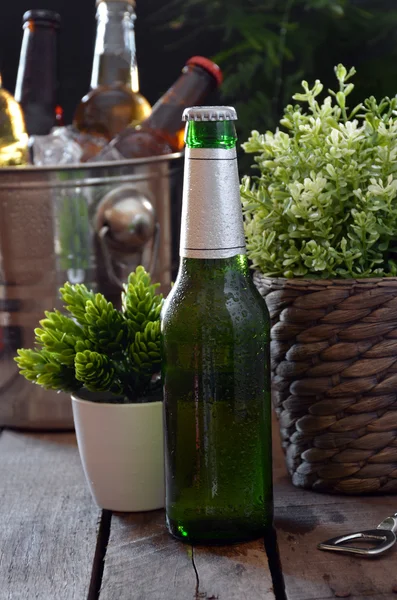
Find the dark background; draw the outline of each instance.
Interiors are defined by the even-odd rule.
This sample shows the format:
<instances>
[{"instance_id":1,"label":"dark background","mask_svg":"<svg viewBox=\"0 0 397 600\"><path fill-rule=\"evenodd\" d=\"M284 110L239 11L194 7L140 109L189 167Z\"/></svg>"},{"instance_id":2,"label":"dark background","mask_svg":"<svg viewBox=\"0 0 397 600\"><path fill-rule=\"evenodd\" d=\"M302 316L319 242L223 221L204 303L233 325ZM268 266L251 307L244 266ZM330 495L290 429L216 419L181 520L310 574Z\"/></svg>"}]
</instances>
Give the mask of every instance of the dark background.
<instances>
[{"instance_id":1,"label":"dark background","mask_svg":"<svg viewBox=\"0 0 397 600\"><path fill-rule=\"evenodd\" d=\"M94 47L96 22L95 17L95 0L14 0L0 7L0 64L4 88L14 93L22 36L22 17L25 11L36 8L49 9L58 12L61 16L60 47L60 100L65 112L65 119L67 123L71 121L74 109L81 98L89 89L90 77ZM209 54L215 50L215 45L203 35L191 40L187 39L180 45L174 46L173 30L167 26L167 19L158 10L163 10L167 3L156 0L137 0L136 41L141 90L152 105L177 77L186 60L193 54Z\"/></svg>"},{"instance_id":2,"label":"dark background","mask_svg":"<svg viewBox=\"0 0 397 600\"><path fill-rule=\"evenodd\" d=\"M300 82L305 78L311 85L315 79L322 79L325 91L330 87L335 88L334 66L341 62L348 68L355 65L357 72L353 79L355 90L349 98L351 107L373 94L379 101L384 95L393 96L397 93L397 0L137 0L136 41L141 90L152 104L161 96L177 77L186 60L192 55L201 54L212 58L222 67L224 78L221 94L207 99L208 103L236 105L239 117L238 126L239 139L243 142L253 129L274 130L286 104L290 103L293 94L301 89ZM95 36L95 0L2 0L0 8L0 63L5 89L14 92L22 35L22 15L27 9L48 8L60 13L62 21L60 36L60 101L64 109L66 123L70 123L76 105L89 88ZM240 160L240 168L247 170L251 159L248 155Z\"/></svg>"}]
</instances>

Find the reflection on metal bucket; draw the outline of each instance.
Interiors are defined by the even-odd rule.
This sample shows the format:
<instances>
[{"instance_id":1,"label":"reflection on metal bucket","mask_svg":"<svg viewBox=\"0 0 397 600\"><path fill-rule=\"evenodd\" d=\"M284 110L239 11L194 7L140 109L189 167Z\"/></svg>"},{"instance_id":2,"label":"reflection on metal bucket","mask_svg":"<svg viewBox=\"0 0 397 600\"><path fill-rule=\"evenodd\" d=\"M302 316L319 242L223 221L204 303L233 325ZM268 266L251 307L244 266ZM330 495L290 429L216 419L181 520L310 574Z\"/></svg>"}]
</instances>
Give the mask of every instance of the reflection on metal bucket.
<instances>
[{"instance_id":1,"label":"reflection on metal bucket","mask_svg":"<svg viewBox=\"0 0 397 600\"><path fill-rule=\"evenodd\" d=\"M82 283L102 293L118 307L120 302L120 286L137 264L143 264L150 271L154 280L160 282L163 293L167 293L177 268L182 172L182 154L69 167L36 167L0 169L0 426L53 429L68 429L73 426L69 395L45 390L28 382L21 377L13 359L18 347L33 347L35 329L45 310L60 308L58 289L66 280L76 283Z\"/></svg>"}]
</instances>

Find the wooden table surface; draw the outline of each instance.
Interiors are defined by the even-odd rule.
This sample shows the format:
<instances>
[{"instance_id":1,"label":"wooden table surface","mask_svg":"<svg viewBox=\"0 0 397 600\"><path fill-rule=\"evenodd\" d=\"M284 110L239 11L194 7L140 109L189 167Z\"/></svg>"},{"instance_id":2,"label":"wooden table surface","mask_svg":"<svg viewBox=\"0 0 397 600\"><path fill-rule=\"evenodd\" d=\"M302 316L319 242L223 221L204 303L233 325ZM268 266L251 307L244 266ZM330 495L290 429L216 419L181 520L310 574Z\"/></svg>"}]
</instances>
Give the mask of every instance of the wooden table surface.
<instances>
[{"instance_id":1,"label":"wooden table surface","mask_svg":"<svg viewBox=\"0 0 397 600\"><path fill-rule=\"evenodd\" d=\"M135 514L102 512L94 505L85 483L74 435L70 433L33 433L4 430L0 433L0 600L276 600L322 600L336 598L359 600L397 598L397 547L378 559L366 559L323 552L316 549L316 543L332 536L358 529L373 528L384 518L397 511L397 497L348 497L320 494L293 488L287 475L275 424L274 429L275 523L279 555L274 538L226 547L190 547L171 538L165 529L163 511Z\"/></svg>"}]
</instances>

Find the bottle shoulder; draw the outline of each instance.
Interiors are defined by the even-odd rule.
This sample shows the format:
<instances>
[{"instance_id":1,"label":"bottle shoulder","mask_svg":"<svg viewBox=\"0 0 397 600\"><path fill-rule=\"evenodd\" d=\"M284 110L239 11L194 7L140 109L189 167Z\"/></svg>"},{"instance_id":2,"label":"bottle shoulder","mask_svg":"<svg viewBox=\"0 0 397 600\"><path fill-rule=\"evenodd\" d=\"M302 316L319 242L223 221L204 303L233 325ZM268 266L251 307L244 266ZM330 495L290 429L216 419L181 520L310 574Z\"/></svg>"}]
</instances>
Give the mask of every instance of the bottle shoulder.
<instances>
[{"instance_id":1,"label":"bottle shoulder","mask_svg":"<svg viewBox=\"0 0 397 600\"><path fill-rule=\"evenodd\" d=\"M0 110L2 115L5 115L11 120L14 115L18 115L18 120L21 116L23 120L23 113L22 109L20 105L11 93L4 88L0 86Z\"/></svg>"},{"instance_id":2,"label":"bottle shoulder","mask_svg":"<svg viewBox=\"0 0 397 600\"><path fill-rule=\"evenodd\" d=\"M265 302L249 277L237 277L231 282L221 285L211 282L207 285L198 282L180 281L176 283L165 301L162 312L162 319L165 325L171 324L185 323L187 327L212 327L211 322L223 322L225 326L252 327L267 327L270 323L270 316Z\"/></svg>"},{"instance_id":3,"label":"bottle shoulder","mask_svg":"<svg viewBox=\"0 0 397 600\"><path fill-rule=\"evenodd\" d=\"M113 138L129 126L136 125L146 119L151 113L151 106L144 96L138 92L133 92L127 85L117 83L109 85L102 85L92 90L82 98L76 110L73 121L75 126L82 132L105 135L109 139Z\"/></svg>"},{"instance_id":4,"label":"bottle shoulder","mask_svg":"<svg viewBox=\"0 0 397 600\"><path fill-rule=\"evenodd\" d=\"M28 137L26 130L24 116L21 108L19 104L10 93L3 88L0 88L0 112L2 116L0 123L0 166L8 166L23 165L28 163Z\"/></svg>"}]
</instances>

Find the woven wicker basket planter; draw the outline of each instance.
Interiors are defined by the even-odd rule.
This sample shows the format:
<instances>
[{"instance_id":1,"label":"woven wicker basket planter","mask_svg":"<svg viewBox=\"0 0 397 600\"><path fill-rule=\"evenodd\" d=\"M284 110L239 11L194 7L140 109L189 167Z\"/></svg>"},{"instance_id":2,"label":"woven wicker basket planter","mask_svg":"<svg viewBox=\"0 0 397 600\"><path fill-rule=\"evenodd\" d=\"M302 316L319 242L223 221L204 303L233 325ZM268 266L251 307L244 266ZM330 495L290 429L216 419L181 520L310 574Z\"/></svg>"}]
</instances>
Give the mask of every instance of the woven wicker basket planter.
<instances>
[{"instance_id":1,"label":"woven wicker basket planter","mask_svg":"<svg viewBox=\"0 0 397 600\"><path fill-rule=\"evenodd\" d=\"M397 493L397 278L386 278L359 280L305 280L269 279L257 272L254 276L255 284L266 300L272 318L271 341L273 403L278 416L287 465L294 485L321 491L350 494L383 493Z\"/></svg>"}]
</instances>

